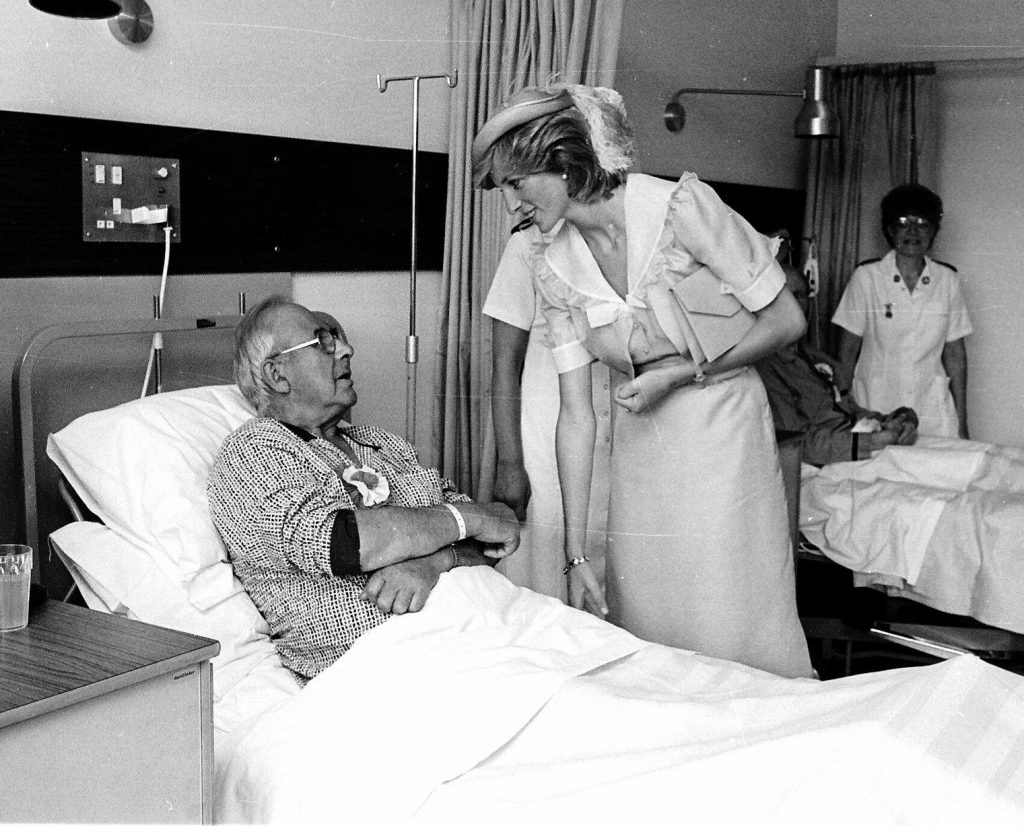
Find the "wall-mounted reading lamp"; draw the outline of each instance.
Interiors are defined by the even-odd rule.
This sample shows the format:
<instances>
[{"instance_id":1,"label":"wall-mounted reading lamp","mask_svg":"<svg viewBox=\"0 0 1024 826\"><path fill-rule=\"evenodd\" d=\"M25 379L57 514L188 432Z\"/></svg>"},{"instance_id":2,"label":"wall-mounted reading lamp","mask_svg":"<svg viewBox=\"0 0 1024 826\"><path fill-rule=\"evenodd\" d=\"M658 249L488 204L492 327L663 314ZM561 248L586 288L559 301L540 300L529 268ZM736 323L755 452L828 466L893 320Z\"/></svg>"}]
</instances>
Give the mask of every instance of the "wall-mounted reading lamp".
<instances>
[{"instance_id":1,"label":"wall-mounted reading lamp","mask_svg":"<svg viewBox=\"0 0 1024 826\"><path fill-rule=\"evenodd\" d=\"M145 0L29 0L31 6L39 10L50 14L77 19L96 20L109 19L108 26L113 35L120 41L127 44L135 44L143 42L150 36L154 24L152 11Z\"/></svg>"},{"instance_id":2,"label":"wall-mounted reading lamp","mask_svg":"<svg viewBox=\"0 0 1024 826\"><path fill-rule=\"evenodd\" d=\"M824 138L837 137L840 133L840 122L837 114L827 102L827 67L809 67L806 73L805 89L801 92L735 89L685 88L678 90L665 108L664 119L666 127L673 132L681 131L685 124L685 111L680 99L683 94L720 94L800 97L804 98L804 103L794 123L794 136L800 138Z\"/></svg>"}]
</instances>

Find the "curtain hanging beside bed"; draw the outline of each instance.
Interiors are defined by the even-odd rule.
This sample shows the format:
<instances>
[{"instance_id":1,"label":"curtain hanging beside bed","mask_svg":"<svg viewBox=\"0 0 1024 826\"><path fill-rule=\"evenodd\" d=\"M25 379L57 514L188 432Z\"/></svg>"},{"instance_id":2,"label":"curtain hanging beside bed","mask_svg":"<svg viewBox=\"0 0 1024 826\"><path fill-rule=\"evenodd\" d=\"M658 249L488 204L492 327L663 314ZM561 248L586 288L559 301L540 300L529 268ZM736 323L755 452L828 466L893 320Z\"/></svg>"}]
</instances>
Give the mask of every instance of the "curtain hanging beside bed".
<instances>
[{"instance_id":1,"label":"curtain hanging beside bed","mask_svg":"<svg viewBox=\"0 0 1024 826\"><path fill-rule=\"evenodd\" d=\"M880 228L880 202L885 193L900 183L919 182L934 189L938 157L937 110L935 103L935 67L932 63L846 65L833 70L832 97L842 123L842 135L838 139L816 142L809 159L804 234L804 255L811 238L815 242L819 273L818 294L813 305L809 336L815 345L834 353L838 335L829 320L856 265L862 260L882 254L889 248Z\"/></svg>"},{"instance_id":2,"label":"curtain hanging beside bed","mask_svg":"<svg viewBox=\"0 0 1024 826\"><path fill-rule=\"evenodd\" d=\"M490 324L482 315L483 301L512 226L499 197L471 188L470 147L475 133L511 93L525 86L542 84L553 78L567 82L613 86L624 0L452 0L452 66L458 69L460 82L453 92L449 148L448 207L442 288L439 306L439 344L433 424L433 450L443 474L454 481L458 489L486 499L494 472L494 446L488 437L491 351Z\"/></svg>"}]
</instances>

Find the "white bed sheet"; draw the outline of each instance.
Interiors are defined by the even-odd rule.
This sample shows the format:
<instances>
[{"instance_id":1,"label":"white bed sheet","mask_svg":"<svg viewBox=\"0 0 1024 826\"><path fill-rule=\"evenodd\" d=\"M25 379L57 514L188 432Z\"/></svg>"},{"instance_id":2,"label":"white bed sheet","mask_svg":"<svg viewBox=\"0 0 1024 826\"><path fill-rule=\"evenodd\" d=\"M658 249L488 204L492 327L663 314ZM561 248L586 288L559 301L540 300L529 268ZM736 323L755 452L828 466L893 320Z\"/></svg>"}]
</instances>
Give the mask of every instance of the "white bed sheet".
<instances>
[{"instance_id":1,"label":"white bed sheet","mask_svg":"<svg viewBox=\"0 0 1024 826\"><path fill-rule=\"evenodd\" d=\"M867 461L836 463L819 469L804 465L801 484L801 531L830 558L855 572L857 585L877 585L945 612L972 617L999 628L1024 634L1024 450L971 441L925 438L914 447L889 447Z\"/></svg>"},{"instance_id":2,"label":"white bed sheet","mask_svg":"<svg viewBox=\"0 0 1024 826\"><path fill-rule=\"evenodd\" d=\"M737 665L639 641L610 625L508 583L492 570L463 568L442 577L424 612L395 618L364 636L349 654L247 730L221 770L216 815L221 822L484 823L644 823L664 820L772 824L900 823L905 824L1019 823L1024 821L1024 679L965 655L930 667L896 670L836 681L789 680Z\"/></svg>"}]
</instances>

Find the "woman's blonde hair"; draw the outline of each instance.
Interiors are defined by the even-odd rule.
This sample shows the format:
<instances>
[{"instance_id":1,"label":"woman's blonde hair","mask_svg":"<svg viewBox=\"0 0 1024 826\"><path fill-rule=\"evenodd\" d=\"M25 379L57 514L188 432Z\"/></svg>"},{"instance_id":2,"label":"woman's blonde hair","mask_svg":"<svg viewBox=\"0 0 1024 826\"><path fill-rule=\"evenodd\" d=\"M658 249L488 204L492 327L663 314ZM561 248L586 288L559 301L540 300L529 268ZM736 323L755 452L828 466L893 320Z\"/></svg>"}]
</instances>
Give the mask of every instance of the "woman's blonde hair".
<instances>
[{"instance_id":1,"label":"woman's blonde hair","mask_svg":"<svg viewBox=\"0 0 1024 826\"><path fill-rule=\"evenodd\" d=\"M518 176L541 173L565 175L569 197L584 203L590 203L610 197L612 191L624 182L634 158L633 128L628 119L620 96L615 90L577 85L550 86L546 91L554 92L565 88L572 97L573 106L527 122L499 137L480 161L487 166L486 174L476 169L474 177L489 179L494 166L500 166ZM494 186L498 182L487 180L484 187Z\"/></svg>"}]
</instances>

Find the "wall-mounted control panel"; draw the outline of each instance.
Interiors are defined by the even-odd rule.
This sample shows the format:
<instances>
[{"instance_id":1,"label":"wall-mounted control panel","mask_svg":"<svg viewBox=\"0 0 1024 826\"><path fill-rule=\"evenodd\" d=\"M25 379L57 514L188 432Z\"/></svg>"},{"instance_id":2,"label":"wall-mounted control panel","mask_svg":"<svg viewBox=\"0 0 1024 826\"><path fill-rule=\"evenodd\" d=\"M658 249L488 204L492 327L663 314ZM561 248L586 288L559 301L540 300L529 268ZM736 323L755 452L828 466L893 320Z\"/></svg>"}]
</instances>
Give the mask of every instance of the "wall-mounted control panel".
<instances>
[{"instance_id":1,"label":"wall-mounted control panel","mask_svg":"<svg viewBox=\"0 0 1024 826\"><path fill-rule=\"evenodd\" d=\"M171 226L171 242L180 242L180 161L176 159L82 152L82 197L83 241L91 242L165 242L165 226Z\"/></svg>"}]
</instances>

